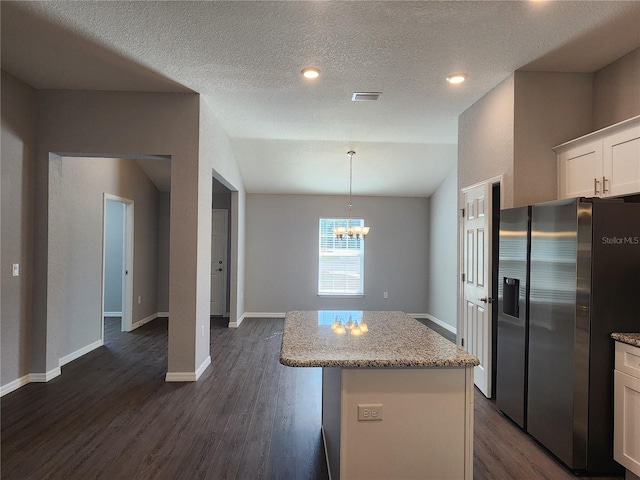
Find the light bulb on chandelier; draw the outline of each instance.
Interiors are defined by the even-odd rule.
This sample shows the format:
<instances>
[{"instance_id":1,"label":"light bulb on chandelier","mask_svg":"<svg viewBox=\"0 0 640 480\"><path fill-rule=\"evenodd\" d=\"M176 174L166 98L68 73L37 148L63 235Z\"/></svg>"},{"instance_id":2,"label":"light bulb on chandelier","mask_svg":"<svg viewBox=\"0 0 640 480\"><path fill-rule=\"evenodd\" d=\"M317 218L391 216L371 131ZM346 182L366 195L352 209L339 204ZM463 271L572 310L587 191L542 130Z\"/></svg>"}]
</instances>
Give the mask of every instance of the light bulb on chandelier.
<instances>
[{"instance_id":1,"label":"light bulb on chandelier","mask_svg":"<svg viewBox=\"0 0 640 480\"><path fill-rule=\"evenodd\" d=\"M370 227L366 226L353 226L352 223L352 159L356 152L351 150L346 153L349 157L350 165L349 192L349 213L348 226L334 227L333 232L338 239L342 239L345 234L350 238L354 237L358 240L362 237L363 239L369 233Z\"/></svg>"}]
</instances>

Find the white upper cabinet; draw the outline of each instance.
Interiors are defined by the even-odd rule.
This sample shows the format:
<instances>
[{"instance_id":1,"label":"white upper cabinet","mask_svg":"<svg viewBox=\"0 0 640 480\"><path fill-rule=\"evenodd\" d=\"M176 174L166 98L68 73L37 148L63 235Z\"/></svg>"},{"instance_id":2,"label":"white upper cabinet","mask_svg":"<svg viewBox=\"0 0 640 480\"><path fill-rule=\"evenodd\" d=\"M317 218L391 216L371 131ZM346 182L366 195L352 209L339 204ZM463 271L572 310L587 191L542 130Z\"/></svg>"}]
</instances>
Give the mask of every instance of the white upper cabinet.
<instances>
[{"instance_id":1,"label":"white upper cabinet","mask_svg":"<svg viewBox=\"0 0 640 480\"><path fill-rule=\"evenodd\" d=\"M636 193L640 193L640 115L625 121L571 141L553 148L558 155L558 198L619 196Z\"/></svg>"}]
</instances>

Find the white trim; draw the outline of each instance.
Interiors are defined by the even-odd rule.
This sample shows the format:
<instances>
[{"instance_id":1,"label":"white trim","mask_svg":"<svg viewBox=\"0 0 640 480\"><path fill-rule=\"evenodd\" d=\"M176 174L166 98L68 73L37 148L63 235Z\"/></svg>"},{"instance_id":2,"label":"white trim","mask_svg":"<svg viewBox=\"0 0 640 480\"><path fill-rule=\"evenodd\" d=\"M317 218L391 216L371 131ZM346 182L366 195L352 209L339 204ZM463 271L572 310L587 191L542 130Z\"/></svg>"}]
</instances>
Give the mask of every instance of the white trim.
<instances>
[{"instance_id":1,"label":"white trim","mask_svg":"<svg viewBox=\"0 0 640 480\"><path fill-rule=\"evenodd\" d=\"M0 397L12 392L25 385L31 382L31 374L26 374L28 375L23 376L1 387L0 388Z\"/></svg>"},{"instance_id":2,"label":"white trim","mask_svg":"<svg viewBox=\"0 0 640 480\"><path fill-rule=\"evenodd\" d=\"M122 312L106 312L106 311L103 313L103 317L120 317L122 316Z\"/></svg>"},{"instance_id":3,"label":"white trim","mask_svg":"<svg viewBox=\"0 0 640 480\"><path fill-rule=\"evenodd\" d=\"M425 316L420 318L425 318L429 320L454 334L457 334L457 328L433 316L429 314L425 314L423 315Z\"/></svg>"},{"instance_id":4,"label":"white trim","mask_svg":"<svg viewBox=\"0 0 640 480\"><path fill-rule=\"evenodd\" d=\"M212 357L208 356L198 369L194 372L167 372L165 379L166 382L192 382L197 381L202 374L211 363L211 358Z\"/></svg>"},{"instance_id":5,"label":"white trim","mask_svg":"<svg viewBox=\"0 0 640 480\"><path fill-rule=\"evenodd\" d=\"M592 132L571 140L555 146L551 149L556 153L560 153L568 147L585 140L592 140L593 138L605 133L609 134L614 131L619 129L624 128L628 125L631 124L640 119L640 115L638 115L627 119L617 123Z\"/></svg>"},{"instance_id":6,"label":"white trim","mask_svg":"<svg viewBox=\"0 0 640 480\"><path fill-rule=\"evenodd\" d=\"M228 325L228 328L238 328L246 316L246 312L245 314L243 314L236 320L238 321L230 321Z\"/></svg>"},{"instance_id":7,"label":"white trim","mask_svg":"<svg viewBox=\"0 0 640 480\"><path fill-rule=\"evenodd\" d=\"M136 322L131 325L131 331L140 327L159 317L160 315L159 313L155 313L153 314L148 316ZM168 313L166 316L168 317Z\"/></svg>"},{"instance_id":8,"label":"white trim","mask_svg":"<svg viewBox=\"0 0 640 480\"><path fill-rule=\"evenodd\" d=\"M287 313L271 312L246 312L243 314L243 318L284 318L286 314Z\"/></svg>"},{"instance_id":9,"label":"white trim","mask_svg":"<svg viewBox=\"0 0 640 480\"><path fill-rule=\"evenodd\" d=\"M238 320L234 322L230 321L228 327L231 328L238 328L242 322L246 318L284 318L287 313L271 312L245 312Z\"/></svg>"},{"instance_id":10,"label":"white trim","mask_svg":"<svg viewBox=\"0 0 640 480\"><path fill-rule=\"evenodd\" d=\"M75 351L59 359L59 365L63 366L80 357L102 346L103 346L103 341L104 340L100 339Z\"/></svg>"},{"instance_id":11,"label":"white trim","mask_svg":"<svg viewBox=\"0 0 640 480\"><path fill-rule=\"evenodd\" d=\"M159 312L156 314L158 318L168 318L169 316L169 312Z\"/></svg>"},{"instance_id":12,"label":"white trim","mask_svg":"<svg viewBox=\"0 0 640 480\"><path fill-rule=\"evenodd\" d=\"M195 372L167 372L165 378L165 382L191 382L195 381Z\"/></svg>"},{"instance_id":13,"label":"white trim","mask_svg":"<svg viewBox=\"0 0 640 480\"><path fill-rule=\"evenodd\" d=\"M59 366L45 373L30 373L30 382L37 383L42 383L47 382L56 377L61 375L61 370Z\"/></svg>"},{"instance_id":14,"label":"white trim","mask_svg":"<svg viewBox=\"0 0 640 480\"><path fill-rule=\"evenodd\" d=\"M196 371L195 374L195 378L197 381L211 363L211 358L212 357L208 356Z\"/></svg>"}]
</instances>

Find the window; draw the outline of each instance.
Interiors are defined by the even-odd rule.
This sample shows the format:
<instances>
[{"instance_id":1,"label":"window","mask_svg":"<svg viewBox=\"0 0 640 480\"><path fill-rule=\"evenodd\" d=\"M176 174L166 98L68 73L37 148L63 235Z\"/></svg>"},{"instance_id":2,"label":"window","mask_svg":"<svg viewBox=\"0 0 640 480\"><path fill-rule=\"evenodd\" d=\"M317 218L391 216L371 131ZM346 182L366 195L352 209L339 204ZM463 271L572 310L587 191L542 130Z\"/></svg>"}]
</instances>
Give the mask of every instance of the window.
<instances>
[{"instance_id":1,"label":"window","mask_svg":"<svg viewBox=\"0 0 640 480\"><path fill-rule=\"evenodd\" d=\"M348 226L348 219L337 219L321 218L319 228L318 295L364 295L363 285L364 277L364 241L349 238L346 234L342 240L338 239L333 232L333 227ZM352 226L364 226L364 219L352 219Z\"/></svg>"}]
</instances>

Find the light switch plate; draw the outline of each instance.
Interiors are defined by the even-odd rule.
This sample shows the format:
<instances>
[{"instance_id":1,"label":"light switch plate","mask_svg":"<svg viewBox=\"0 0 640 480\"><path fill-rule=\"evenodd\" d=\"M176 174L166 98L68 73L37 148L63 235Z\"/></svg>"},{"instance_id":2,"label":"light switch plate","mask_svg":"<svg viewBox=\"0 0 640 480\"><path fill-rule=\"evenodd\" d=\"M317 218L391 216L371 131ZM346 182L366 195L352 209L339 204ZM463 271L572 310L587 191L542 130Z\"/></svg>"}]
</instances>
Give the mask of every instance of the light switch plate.
<instances>
[{"instance_id":1,"label":"light switch plate","mask_svg":"<svg viewBox=\"0 0 640 480\"><path fill-rule=\"evenodd\" d=\"M383 421L383 404L357 404L358 412L358 421Z\"/></svg>"},{"instance_id":2,"label":"light switch plate","mask_svg":"<svg viewBox=\"0 0 640 480\"><path fill-rule=\"evenodd\" d=\"M18 277L20 271L19 264L13 264L12 267L12 276L14 277Z\"/></svg>"}]
</instances>

